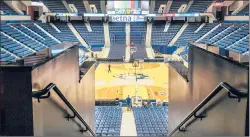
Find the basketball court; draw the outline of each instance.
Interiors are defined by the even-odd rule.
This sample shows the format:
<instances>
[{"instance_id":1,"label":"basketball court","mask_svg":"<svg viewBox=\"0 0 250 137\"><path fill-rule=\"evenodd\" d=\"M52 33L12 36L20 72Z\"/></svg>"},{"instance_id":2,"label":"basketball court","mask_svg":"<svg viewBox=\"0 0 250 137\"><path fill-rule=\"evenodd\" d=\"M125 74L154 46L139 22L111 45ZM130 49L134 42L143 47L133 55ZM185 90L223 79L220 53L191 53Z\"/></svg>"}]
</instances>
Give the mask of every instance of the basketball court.
<instances>
[{"instance_id":1,"label":"basketball court","mask_svg":"<svg viewBox=\"0 0 250 137\"><path fill-rule=\"evenodd\" d=\"M97 99L113 99L118 98L121 100L125 99L128 95L132 96L136 96L136 88L137 90L137 96L139 96L143 99L158 100L164 101L168 101L168 67L163 63L148 63L140 62L138 67L134 68L132 63L111 64L111 73L108 73L108 64L99 64L96 70L95 75L95 79L96 83L95 92L96 90L95 97ZM135 79L137 74L137 80Z\"/></svg>"}]
</instances>

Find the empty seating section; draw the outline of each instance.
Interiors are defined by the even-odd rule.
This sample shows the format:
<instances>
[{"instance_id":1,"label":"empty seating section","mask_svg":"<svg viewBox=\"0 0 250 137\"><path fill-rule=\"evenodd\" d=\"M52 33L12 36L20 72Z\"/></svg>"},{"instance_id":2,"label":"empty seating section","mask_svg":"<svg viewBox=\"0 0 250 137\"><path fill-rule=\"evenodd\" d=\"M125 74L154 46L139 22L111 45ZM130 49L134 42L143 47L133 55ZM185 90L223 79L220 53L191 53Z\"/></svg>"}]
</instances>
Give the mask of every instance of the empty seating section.
<instances>
[{"instance_id":1,"label":"empty seating section","mask_svg":"<svg viewBox=\"0 0 250 137\"><path fill-rule=\"evenodd\" d=\"M74 5L78 11L78 13L86 13L86 9L83 3L83 0L68 0L67 3L70 4L74 4Z\"/></svg>"},{"instance_id":2,"label":"empty seating section","mask_svg":"<svg viewBox=\"0 0 250 137\"><path fill-rule=\"evenodd\" d=\"M113 44L110 46L110 50L108 58L109 56L109 58L122 59L124 56L125 58L125 44Z\"/></svg>"},{"instance_id":3,"label":"empty seating section","mask_svg":"<svg viewBox=\"0 0 250 137\"><path fill-rule=\"evenodd\" d=\"M66 8L62 2L61 0L57 0L53 1L49 0L43 0L44 5L46 5L51 12L58 13L68 13L67 9Z\"/></svg>"},{"instance_id":4,"label":"empty seating section","mask_svg":"<svg viewBox=\"0 0 250 137\"><path fill-rule=\"evenodd\" d=\"M122 117L122 109L121 107L113 106L96 106L95 112L96 122L96 135L99 136L120 136L121 123Z\"/></svg>"},{"instance_id":5,"label":"empty seating section","mask_svg":"<svg viewBox=\"0 0 250 137\"><path fill-rule=\"evenodd\" d=\"M172 3L171 7L170 8L169 13L178 13L178 11L181 5L184 4L188 4L189 0L174 0Z\"/></svg>"},{"instance_id":6,"label":"empty seating section","mask_svg":"<svg viewBox=\"0 0 250 137\"><path fill-rule=\"evenodd\" d=\"M166 37L163 37L168 34L165 32L163 32L165 27L165 21L159 21L157 22L153 22L152 29L151 41L152 47L154 50L155 51L163 53L165 51L161 50L167 47L167 45L163 39L163 38L165 39Z\"/></svg>"},{"instance_id":7,"label":"empty seating section","mask_svg":"<svg viewBox=\"0 0 250 137\"><path fill-rule=\"evenodd\" d=\"M213 45L218 43L218 41L222 40L224 38L231 33L232 33L241 27L241 25L236 25L238 24L231 26L227 29L219 34L213 38L212 37L211 41Z\"/></svg>"},{"instance_id":8,"label":"empty seating section","mask_svg":"<svg viewBox=\"0 0 250 137\"><path fill-rule=\"evenodd\" d=\"M51 25L47 23L43 23L37 22L38 26L39 25L48 32L62 42L78 42L77 38L76 38L72 32L68 27L66 23L54 23L54 25L62 32L57 32Z\"/></svg>"},{"instance_id":9,"label":"empty seating section","mask_svg":"<svg viewBox=\"0 0 250 137\"><path fill-rule=\"evenodd\" d=\"M42 44L46 45L47 47L48 45L51 46L55 45L58 43L54 41L49 41L42 37L43 36L39 37L40 35L36 33L36 32L40 30L37 28L34 33L34 31L33 31L26 28L20 24L13 24L13 26L26 34L38 41ZM43 47L46 48L45 46Z\"/></svg>"},{"instance_id":10,"label":"empty seating section","mask_svg":"<svg viewBox=\"0 0 250 137\"><path fill-rule=\"evenodd\" d=\"M39 51L46 48L45 46L40 43L37 42L37 41L30 38L23 33L22 33L18 31L6 24L1 24L1 31L2 31L13 38L27 46L37 51Z\"/></svg>"},{"instance_id":11,"label":"empty seating section","mask_svg":"<svg viewBox=\"0 0 250 137\"><path fill-rule=\"evenodd\" d=\"M213 0L194 0L194 1L190 7L188 11L189 12L197 13L201 13L205 12L210 5L211 5Z\"/></svg>"},{"instance_id":12,"label":"empty seating section","mask_svg":"<svg viewBox=\"0 0 250 137\"><path fill-rule=\"evenodd\" d=\"M177 33L179 31L183 24L181 23L171 23L167 32L163 32L163 31L165 27L165 23L155 22L154 21L152 28L152 36L151 41L152 45L164 45L166 46L170 43L173 38Z\"/></svg>"},{"instance_id":13,"label":"empty seating section","mask_svg":"<svg viewBox=\"0 0 250 137\"><path fill-rule=\"evenodd\" d=\"M34 33L24 27L20 24L12 24L12 26L13 26L24 33L37 40L38 41L43 43L43 39Z\"/></svg>"},{"instance_id":14,"label":"empty seating section","mask_svg":"<svg viewBox=\"0 0 250 137\"><path fill-rule=\"evenodd\" d=\"M37 27L32 23L28 23L26 24L22 24L31 30L38 34L44 38L42 41L42 43L43 43L48 46L53 46L59 44L58 42L53 39Z\"/></svg>"},{"instance_id":15,"label":"empty seating section","mask_svg":"<svg viewBox=\"0 0 250 137\"><path fill-rule=\"evenodd\" d=\"M232 45L236 42L245 37L249 34L248 25L243 26L237 26L237 28L239 27L239 29L235 30L234 32L227 36L221 39L214 44L222 48L225 48L231 45ZM245 52L247 51L242 51Z\"/></svg>"},{"instance_id":16,"label":"empty seating section","mask_svg":"<svg viewBox=\"0 0 250 137\"><path fill-rule=\"evenodd\" d=\"M247 6L240 11L237 15L239 15L248 16L249 14L249 3Z\"/></svg>"},{"instance_id":17,"label":"empty seating section","mask_svg":"<svg viewBox=\"0 0 250 137\"><path fill-rule=\"evenodd\" d=\"M91 46L94 51L101 51L103 46L104 46L104 36L103 23L101 22L92 22L90 23L92 30L92 32L89 32L86 27L84 23L78 23L80 22L76 23L78 22L72 24L74 25L74 26L81 36L88 44L89 45Z\"/></svg>"},{"instance_id":18,"label":"empty seating section","mask_svg":"<svg viewBox=\"0 0 250 137\"><path fill-rule=\"evenodd\" d=\"M159 0L155 1L155 8L154 12L157 13L158 13L158 11L161 5L166 5L167 3L167 1L165 0ZM160 9L160 11L161 11L161 10Z\"/></svg>"},{"instance_id":19,"label":"empty seating section","mask_svg":"<svg viewBox=\"0 0 250 137\"><path fill-rule=\"evenodd\" d=\"M238 53L242 54L248 51L249 51L249 33L248 36L232 45L229 49L230 50L235 52Z\"/></svg>"},{"instance_id":20,"label":"empty seating section","mask_svg":"<svg viewBox=\"0 0 250 137\"><path fill-rule=\"evenodd\" d=\"M109 23L109 31L111 44L125 44L126 38L125 27L125 23L118 23L112 22L114 23Z\"/></svg>"},{"instance_id":21,"label":"empty seating section","mask_svg":"<svg viewBox=\"0 0 250 137\"><path fill-rule=\"evenodd\" d=\"M155 106L153 107L134 107L133 110L134 115L135 119L137 134L137 136L167 136L168 134L168 119L167 115L168 111L167 106L159 106L155 107Z\"/></svg>"},{"instance_id":22,"label":"empty seating section","mask_svg":"<svg viewBox=\"0 0 250 137\"><path fill-rule=\"evenodd\" d=\"M186 28L182 34L175 43L174 45L183 46L187 46L188 44L188 43L192 42L196 39L197 39L198 36L194 33L196 29L197 30L199 28L200 24L198 23L189 23L187 28Z\"/></svg>"},{"instance_id":23,"label":"empty seating section","mask_svg":"<svg viewBox=\"0 0 250 137\"><path fill-rule=\"evenodd\" d=\"M188 44L194 42L202 36L204 35L214 27L216 26L216 23L210 24L209 23L204 26L197 32L195 32L200 26L202 24L196 23L189 23L187 28L186 28L182 34L178 39L175 44L177 46L188 46Z\"/></svg>"},{"instance_id":24,"label":"empty seating section","mask_svg":"<svg viewBox=\"0 0 250 137\"><path fill-rule=\"evenodd\" d=\"M19 57L23 57L29 55L33 53L32 51L26 48L20 44L10 39L6 36L1 33L1 47L10 52L18 56ZM1 59L2 61L2 56Z\"/></svg>"},{"instance_id":25,"label":"empty seating section","mask_svg":"<svg viewBox=\"0 0 250 137\"><path fill-rule=\"evenodd\" d=\"M5 1L2 1L0 2L1 6L0 4L1 8L1 12L2 11L5 13L2 15L18 15L18 13L12 9L5 3L3 2Z\"/></svg>"},{"instance_id":26,"label":"empty seating section","mask_svg":"<svg viewBox=\"0 0 250 137\"><path fill-rule=\"evenodd\" d=\"M0 49L0 54L1 52L0 57L0 61L3 62L11 62L15 61L15 57L11 56L12 55Z\"/></svg>"},{"instance_id":27,"label":"empty seating section","mask_svg":"<svg viewBox=\"0 0 250 137\"><path fill-rule=\"evenodd\" d=\"M210 40L214 37L215 37L220 33L232 25L233 24L221 24L221 26L220 26L216 29L213 31L199 42L207 44L211 44L214 43Z\"/></svg>"},{"instance_id":28,"label":"empty seating section","mask_svg":"<svg viewBox=\"0 0 250 137\"><path fill-rule=\"evenodd\" d=\"M205 27L204 25L197 33L194 34L198 35L198 38L196 40L202 36L204 35L211 30L216 26L219 24L217 23L206 23Z\"/></svg>"},{"instance_id":29,"label":"empty seating section","mask_svg":"<svg viewBox=\"0 0 250 137\"><path fill-rule=\"evenodd\" d=\"M137 51L133 54L133 58L138 59L143 59L147 57L147 55L145 45L145 39L146 35L147 25L145 22L131 22L130 25L130 42L133 42L134 43L136 48L137 48Z\"/></svg>"},{"instance_id":30,"label":"empty seating section","mask_svg":"<svg viewBox=\"0 0 250 137\"><path fill-rule=\"evenodd\" d=\"M130 41L134 43L140 44L144 44L145 42L146 32L147 28L147 24L144 22L131 22L130 25Z\"/></svg>"},{"instance_id":31,"label":"empty seating section","mask_svg":"<svg viewBox=\"0 0 250 137\"><path fill-rule=\"evenodd\" d=\"M200 41L200 42L217 46L221 48L225 48L240 54L247 52L249 50L248 45L249 47L248 40L249 35L248 28L248 24L231 24L227 23L229 24L223 24Z\"/></svg>"},{"instance_id":32,"label":"empty seating section","mask_svg":"<svg viewBox=\"0 0 250 137\"><path fill-rule=\"evenodd\" d=\"M137 59L143 59L147 58L146 47L145 49L145 44L135 44L135 46L137 49L135 53L132 54L134 55L130 58Z\"/></svg>"},{"instance_id":33,"label":"empty seating section","mask_svg":"<svg viewBox=\"0 0 250 137\"><path fill-rule=\"evenodd\" d=\"M58 36L61 41L72 42L79 42L78 40L73 33L69 28L66 23L54 23L54 25L62 32L58 34Z\"/></svg>"}]
</instances>

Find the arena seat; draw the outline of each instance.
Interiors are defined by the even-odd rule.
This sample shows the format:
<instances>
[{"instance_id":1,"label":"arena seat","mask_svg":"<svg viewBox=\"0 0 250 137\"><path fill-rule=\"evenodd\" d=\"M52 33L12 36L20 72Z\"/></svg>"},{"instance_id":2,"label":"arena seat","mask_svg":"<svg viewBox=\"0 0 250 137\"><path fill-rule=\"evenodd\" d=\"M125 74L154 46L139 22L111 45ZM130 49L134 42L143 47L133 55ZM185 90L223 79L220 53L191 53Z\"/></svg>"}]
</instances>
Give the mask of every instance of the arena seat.
<instances>
[{"instance_id":1,"label":"arena seat","mask_svg":"<svg viewBox=\"0 0 250 137\"><path fill-rule=\"evenodd\" d=\"M46 48L45 46L40 43L39 43L36 41L26 36L27 35L29 34L26 34L25 36L25 34L18 31L6 24L1 24L1 31L2 31L7 34L13 38L17 40L25 45L26 45L31 48L37 51L39 51ZM17 42L12 41L15 43ZM17 43L16 45L18 45Z\"/></svg>"},{"instance_id":2,"label":"arena seat","mask_svg":"<svg viewBox=\"0 0 250 137\"><path fill-rule=\"evenodd\" d=\"M137 135L140 136L167 136L168 134L168 119L167 114L168 110L167 106L153 106L151 107L133 107L133 111L135 119L136 125Z\"/></svg>"},{"instance_id":3,"label":"arena seat","mask_svg":"<svg viewBox=\"0 0 250 137\"><path fill-rule=\"evenodd\" d=\"M216 29L213 31L199 42L207 44L211 44L214 42L210 40L212 39L212 38L218 34L222 32L229 27L233 25L230 23L227 24L223 23L222 22L221 26L220 26Z\"/></svg>"},{"instance_id":4,"label":"arena seat","mask_svg":"<svg viewBox=\"0 0 250 137\"><path fill-rule=\"evenodd\" d=\"M110 50L108 58L111 58L122 59L123 56L125 56L126 38L125 27L125 23L119 23L113 22L111 23L110 21L109 25L110 41L111 43Z\"/></svg>"},{"instance_id":5,"label":"arena seat","mask_svg":"<svg viewBox=\"0 0 250 137\"><path fill-rule=\"evenodd\" d=\"M62 2L63 1L58 0L54 1L48 0L43 0L44 5L46 5L51 12L56 13L68 13L67 9L66 8Z\"/></svg>"},{"instance_id":6,"label":"arena seat","mask_svg":"<svg viewBox=\"0 0 250 137\"><path fill-rule=\"evenodd\" d=\"M243 26L243 28L240 24L240 26L233 27L235 28L235 31L234 31L229 35L225 37L220 37L223 38L214 43L216 45L222 48L226 48L231 45L232 45L241 39L245 37L249 34L248 27L249 29L248 25ZM243 50L242 52L247 52Z\"/></svg>"},{"instance_id":7,"label":"arena seat","mask_svg":"<svg viewBox=\"0 0 250 137\"><path fill-rule=\"evenodd\" d=\"M244 38L243 40L238 42L237 44L237 42L230 47L229 50L233 51L237 53L240 53L241 54L246 52L249 51L249 35L248 33L248 37Z\"/></svg>"},{"instance_id":8,"label":"arena seat","mask_svg":"<svg viewBox=\"0 0 250 137\"><path fill-rule=\"evenodd\" d=\"M96 135L99 136L120 136L121 123L122 117L122 109L121 107L113 106L96 106L95 112L96 124Z\"/></svg>"},{"instance_id":9,"label":"arena seat","mask_svg":"<svg viewBox=\"0 0 250 137\"><path fill-rule=\"evenodd\" d=\"M26 34L35 39L39 42L47 46L50 46L58 44L57 43L56 41L56 43L49 41L48 41L44 38L41 36L42 37L38 37L40 36L38 33L38 35L34 33L34 30L33 32L28 29L24 27L20 24L13 24L13 26ZM37 28L36 33L38 30ZM50 45L47 45L48 44Z\"/></svg>"},{"instance_id":10,"label":"arena seat","mask_svg":"<svg viewBox=\"0 0 250 137\"><path fill-rule=\"evenodd\" d=\"M170 24L170 26L167 32L164 32L165 24L166 23L160 22L153 22L152 31L152 36L151 41L152 45L165 45L165 46L169 44L170 42L180 29L181 28L183 24L181 23L174 23Z\"/></svg>"},{"instance_id":11,"label":"arena seat","mask_svg":"<svg viewBox=\"0 0 250 137\"><path fill-rule=\"evenodd\" d=\"M59 43L46 34L37 27L32 23L26 23L28 24L23 24L23 25L32 30L41 36L45 39L44 44L49 46L53 46L59 44Z\"/></svg>"},{"instance_id":12,"label":"arena seat","mask_svg":"<svg viewBox=\"0 0 250 137\"><path fill-rule=\"evenodd\" d=\"M12 55L2 50L0 50L1 56L0 61L3 62L11 62L15 61L15 57L11 56Z\"/></svg>"},{"instance_id":13,"label":"arena seat","mask_svg":"<svg viewBox=\"0 0 250 137\"><path fill-rule=\"evenodd\" d=\"M196 23L189 23L187 28L186 28L182 34L178 39L174 45L181 46L188 46L188 43L194 42L196 40L213 28L216 24L216 23L211 24L207 24L204 26L196 33L195 32L199 27L202 24Z\"/></svg>"},{"instance_id":14,"label":"arena seat","mask_svg":"<svg viewBox=\"0 0 250 137\"><path fill-rule=\"evenodd\" d=\"M218 43L218 41L225 37L231 33L232 33L241 27L241 25L234 25L230 27L224 31L219 34L215 37L211 39L211 44L213 45L217 43Z\"/></svg>"},{"instance_id":15,"label":"arena seat","mask_svg":"<svg viewBox=\"0 0 250 137\"><path fill-rule=\"evenodd\" d=\"M125 44L126 42L126 38L125 27L125 23L117 23L115 22L111 23L110 21L109 26L109 31L111 44Z\"/></svg>"},{"instance_id":16,"label":"arena seat","mask_svg":"<svg viewBox=\"0 0 250 137\"><path fill-rule=\"evenodd\" d=\"M76 38L72 32L68 27L66 23L54 23L54 25L62 32L58 32L51 26L49 25L51 24L46 23L36 22L37 24L47 31L52 35L58 39L62 42L78 42L77 38Z\"/></svg>"},{"instance_id":17,"label":"arena seat","mask_svg":"<svg viewBox=\"0 0 250 137\"><path fill-rule=\"evenodd\" d=\"M197 40L197 37L199 36L194 34L195 30L199 28L200 24L198 23L189 23L187 28L186 28L182 34L175 43L174 45L183 46L187 46L189 42L191 42L195 40L196 38Z\"/></svg>"},{"instance_id":18,"label":"arena seat","mask_svg":"<svg viewBox=\"0 0 250 137\"><path fill-rule=\"evenodd\" d=\"M213 0L194 0L194 1L187 12L192 13L204 13L211 4L212 4Z\"/></svg>"},{"instance_id":19,"label":"arena seat","mask_svg":"<svg viewBox=\"0 0 250 137\"><path fill-rule=\"evenodd\" d=\"M6 36L1 33L1 47L2 47L12 53L20 57L22 57L32 54L33 52L20 44L14 41L13 41Z\"/></svg>"},{"instance_id":20,"label":"arena seat","mask_svg":"<svg viewBox=\"0 0 250 137\"><path fill-rule=\"evenodd\" d=\"M147 56L145 44L135 44L134 48L135 46L137 49L138 50L134 53L133 54L133 59L143 59L147 58Z\"/></svg>"},{"instance_id":21,"label":"arena seat","mask_svg":"<svg viewBox=\"0 0 250 137\"><path fill-rule=\"evenodd\" d=\"M130 41L136 44L144 44L145 42L146 32L147 28L147 24L144 22L131 22L130 25Z\"/></svg>"},{"instance_id":22,"label":"arena seat","mask_svg":"<svg viewBox=\"0 0 250 137\"><path fill-rule=\"evenodd\" d=\"M125 57L125 44L112 44L110 47L110 51L108 57L109 58L122 59L123 57L124 55Z\"/></svg>"},{"instance_id":23,"label":"arena seat","mask_svg":"<svg viewBox=\"0 0 250 137\"><path fill-rule=\"evenodd\" d=\"M103 46L104 46L104 36L103 23L101 22L92 22L90 23L92 30L92 32L89 32L84 24L85 23L74 22L76 23L73 23L74 26L79 33L82 37L88 44L89 45L90 45L93 51L101 51Z\"/></svg>"},{"instance_id":24,"label":"arena seat","mask_svg":"<svg viewBox=\"0 0 250 137\"><path fill-rule=\"evenodd\" d=\"M182 4L188 4L189 0L177 0L179 1L176 0L174 1L173 1L169 11L169 13L178 13L178 10Z\"/></svg>"}]
</instances>

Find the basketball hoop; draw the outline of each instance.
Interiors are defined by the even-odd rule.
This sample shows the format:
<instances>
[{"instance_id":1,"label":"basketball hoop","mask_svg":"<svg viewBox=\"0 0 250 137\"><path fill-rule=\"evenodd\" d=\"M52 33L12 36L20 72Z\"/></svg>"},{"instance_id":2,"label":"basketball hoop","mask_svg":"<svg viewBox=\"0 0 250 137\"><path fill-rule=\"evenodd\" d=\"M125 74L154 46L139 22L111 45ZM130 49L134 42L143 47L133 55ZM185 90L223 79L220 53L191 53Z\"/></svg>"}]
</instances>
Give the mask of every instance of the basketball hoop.
<instances>
[{"instance_id":1,"label":"basketball hoop","mask_svg":"<svg viewBox=\"0 0 250 137\"><path fill-rule=\"evenodd\" d=\"M139 65L139 60L134 60L133 64L131 65L134 67L138 67Z\"/></svg>"}]
</instances>

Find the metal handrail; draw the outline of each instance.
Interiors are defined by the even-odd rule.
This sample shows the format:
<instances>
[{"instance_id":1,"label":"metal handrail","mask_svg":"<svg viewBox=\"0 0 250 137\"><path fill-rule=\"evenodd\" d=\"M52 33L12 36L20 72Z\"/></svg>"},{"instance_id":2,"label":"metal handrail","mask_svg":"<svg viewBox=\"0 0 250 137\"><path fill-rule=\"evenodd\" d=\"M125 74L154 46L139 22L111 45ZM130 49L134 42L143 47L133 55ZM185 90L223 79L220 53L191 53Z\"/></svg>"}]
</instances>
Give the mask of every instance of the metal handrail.
<instances>
[{"instance_id":1,"label":"metal handrail","mask_svg":"<svg viewBox=\"0 0 250 137\"><path fill-rule=\"evenodd\" d=\"M206 116L199 114L201 115L197 115L197 112L210 101L213 97L217 95L217 93L219 93L223 88L227 90L228 94L228 97L233 98L238 98L238 102L240 102L240 99L244 97L247 97L248 95L248 93L241 92L236 89L232 87L227 83L223 82L222 82L213 90L214 91L210 93L196 108L191 111L191 113L185 118L184 119L169 135L170 136L172 136L175 132L179 130L180 131L186 131L186 129L181 129L181 128L193 115L195 118L199 118L201 119L205 117Z\"/></svg>"},{"instance_id":2,"label":"metal handrail","mask_svg":"<svg viewBox=\"0 0 250 137\"><path fill-rule=\"evenodd\" d=\"M52 88L63 101L71 110L74 114L74 116L70 116L69 113L67 117L68 119L71 118L75 118L75 116L83 123L86 128L84 131L82 128L81 132L85 132L88 131L93 135L91 136L96 136L94 132L92 130L80 115L77 111L70 103L61 92L57 87L55 84L51 83L44 88L44 89L37 91L32 92L32 97L37 98L39 103L40 101L40 99L45 99L50 97L50 91Z\"/></svg>"}]
</instances>

